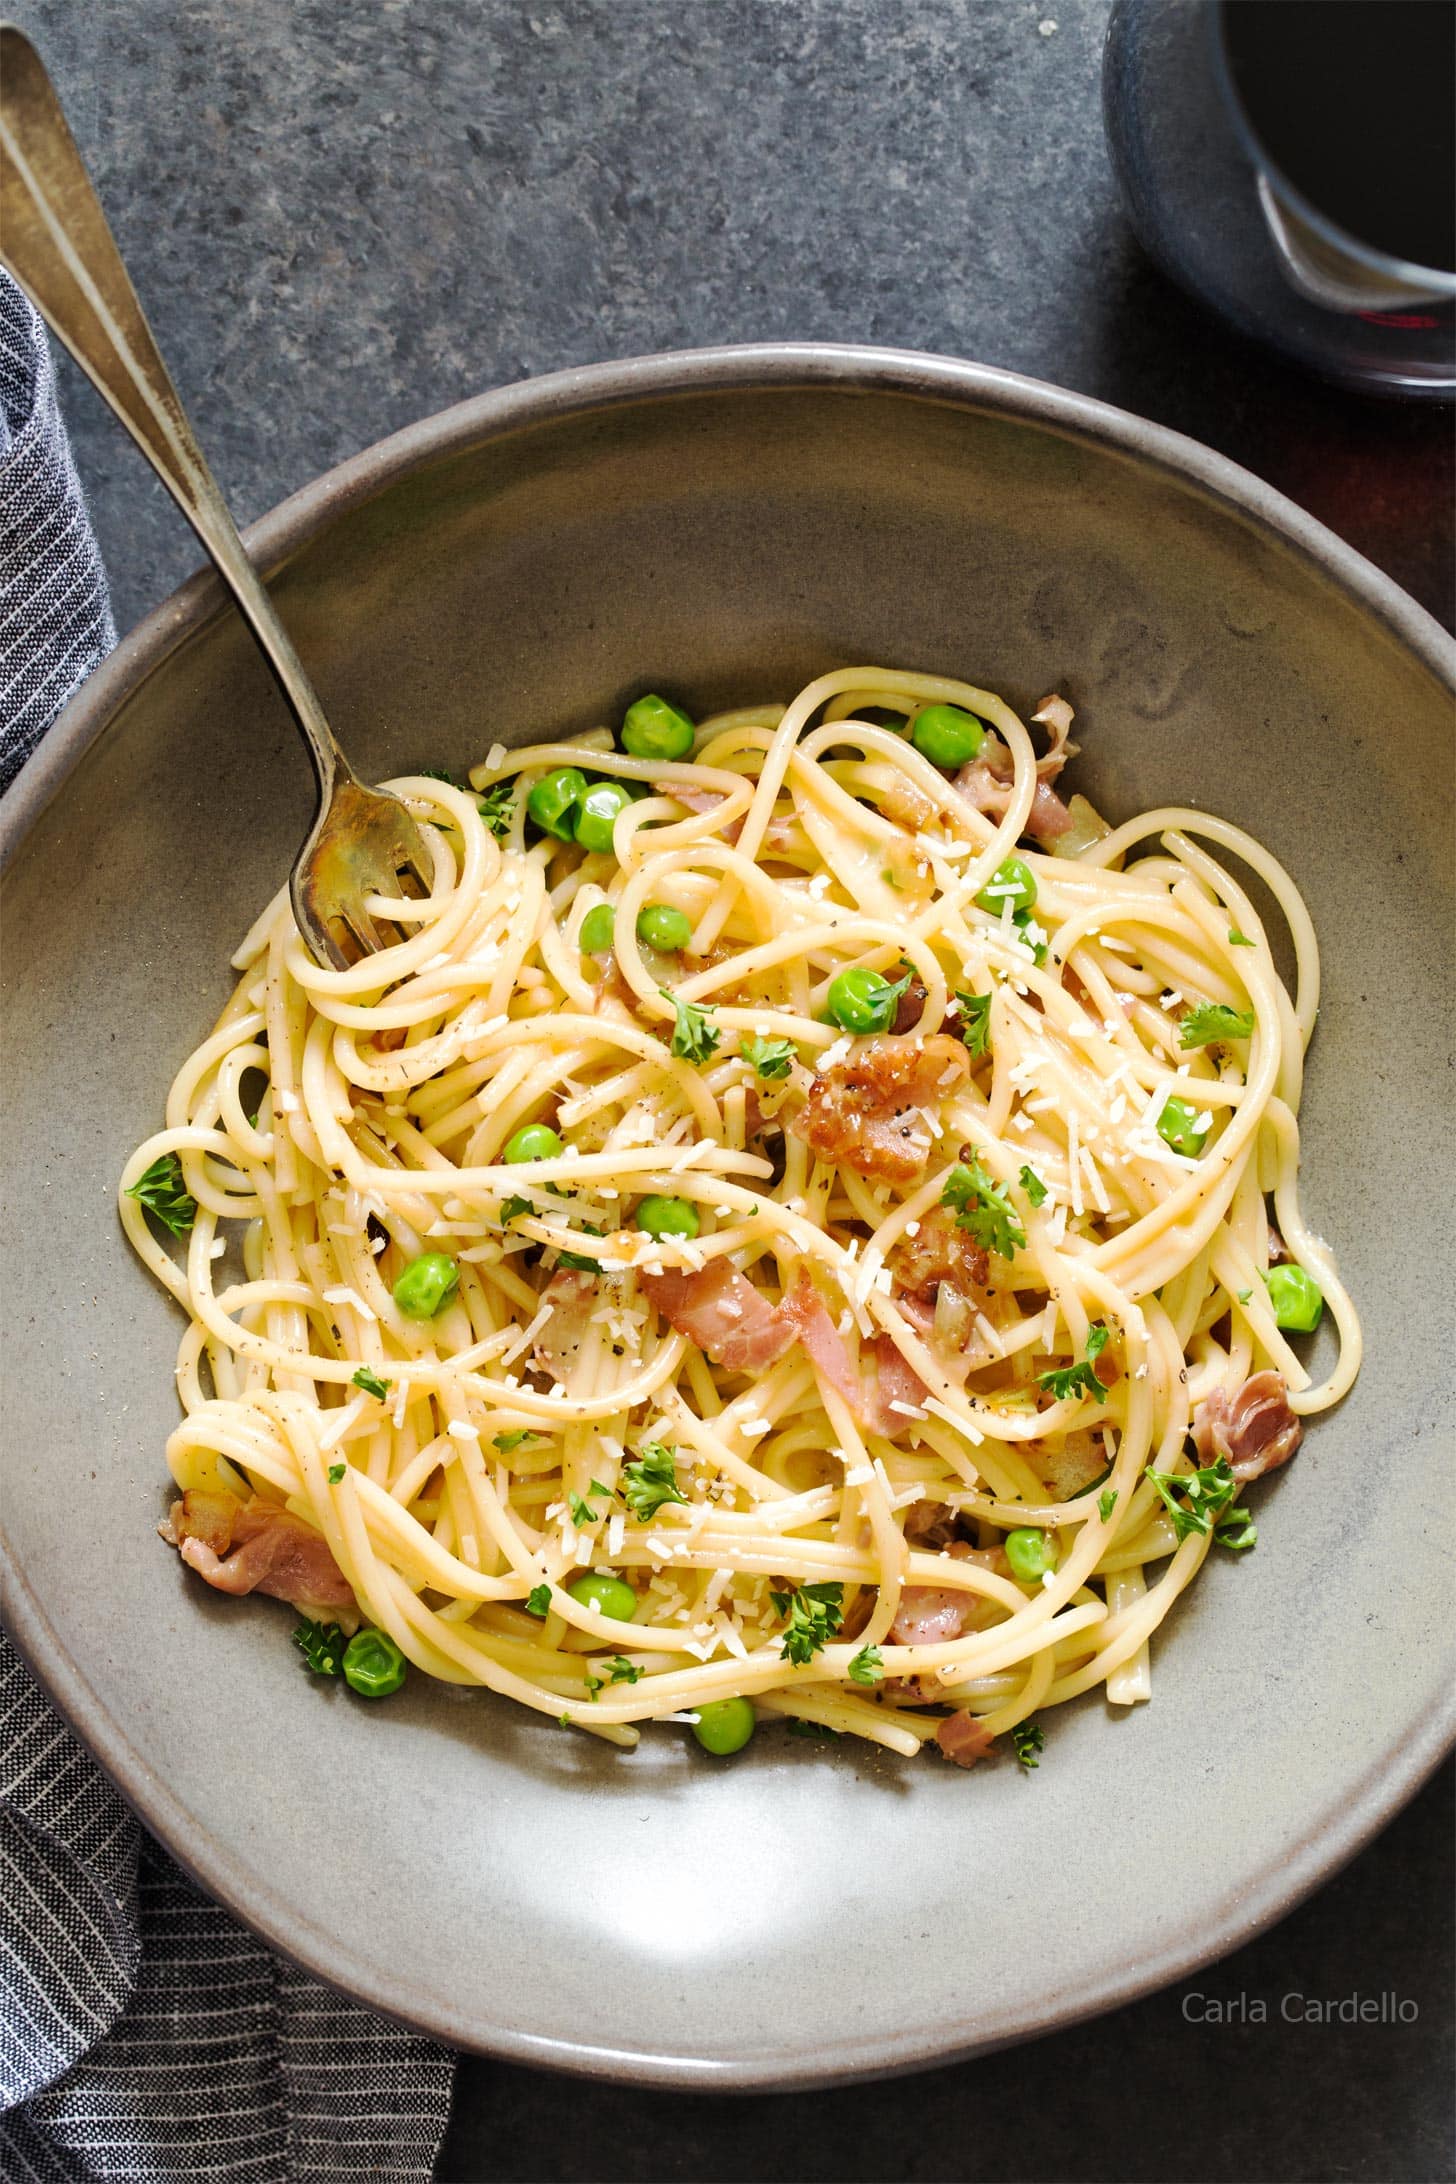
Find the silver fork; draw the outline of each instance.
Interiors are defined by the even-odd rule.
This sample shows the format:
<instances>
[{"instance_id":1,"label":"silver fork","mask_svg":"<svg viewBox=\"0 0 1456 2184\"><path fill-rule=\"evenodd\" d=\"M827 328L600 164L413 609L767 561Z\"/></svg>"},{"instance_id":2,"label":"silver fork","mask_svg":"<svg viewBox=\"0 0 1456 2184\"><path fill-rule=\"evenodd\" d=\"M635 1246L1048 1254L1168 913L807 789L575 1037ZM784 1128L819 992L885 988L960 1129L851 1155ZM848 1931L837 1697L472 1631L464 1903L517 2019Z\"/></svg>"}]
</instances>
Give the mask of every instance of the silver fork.
<instances>
[{"instance_id":1,"label":"silver fork","mask_svg":"<svg viewBox=\"0 0 1456 2184\"><path fill-rule=\"evenodd\" d=\"M290 875L291 904L300 930L319 963L341 969L386 944L365 898L430 893L432 862L416 822L400 799L362 784L339 748L314 689L251 561L186 418L41 60L21 30L4 23L0 28L0 257L132 437L186 515L251 629L304 736L317 776L320 808Z\"/></svg>"}]
</instances>

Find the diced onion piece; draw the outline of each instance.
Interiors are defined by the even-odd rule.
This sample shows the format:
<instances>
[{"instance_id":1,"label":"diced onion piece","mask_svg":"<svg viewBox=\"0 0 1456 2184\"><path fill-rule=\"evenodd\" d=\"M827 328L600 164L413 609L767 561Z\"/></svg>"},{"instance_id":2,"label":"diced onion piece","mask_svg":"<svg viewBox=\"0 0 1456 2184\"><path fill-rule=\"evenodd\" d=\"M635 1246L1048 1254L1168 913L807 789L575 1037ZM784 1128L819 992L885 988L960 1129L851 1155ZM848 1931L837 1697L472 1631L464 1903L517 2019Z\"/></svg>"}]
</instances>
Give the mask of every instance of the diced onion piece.
<instances>
[{"instance_id":1,"label":"diced onion piece","mask_svg":"<svg viewBox=\"0 0 1456 2184\"><path fill-rule=\"evenodd\" d=\"M941 1280L937 1292L934 1310L933 1339L943 1353L956 1354L964 1349L971 1333L973 1310L971 1302L948 1281Z\"/></svg>"},{"instance_id":2,"label":"diced onion piece","mask_svg":"<svg viewBox=\"0 0 1456 2184\"><path fill-rule=\"evenodd\" d=\"M1110 833L1112 829L1083 795L1073 794L1068 805L1072 823L1070 828L1048 845L1052 855L1064 858L1075 857Z\"/></svg>"}]
</instances>

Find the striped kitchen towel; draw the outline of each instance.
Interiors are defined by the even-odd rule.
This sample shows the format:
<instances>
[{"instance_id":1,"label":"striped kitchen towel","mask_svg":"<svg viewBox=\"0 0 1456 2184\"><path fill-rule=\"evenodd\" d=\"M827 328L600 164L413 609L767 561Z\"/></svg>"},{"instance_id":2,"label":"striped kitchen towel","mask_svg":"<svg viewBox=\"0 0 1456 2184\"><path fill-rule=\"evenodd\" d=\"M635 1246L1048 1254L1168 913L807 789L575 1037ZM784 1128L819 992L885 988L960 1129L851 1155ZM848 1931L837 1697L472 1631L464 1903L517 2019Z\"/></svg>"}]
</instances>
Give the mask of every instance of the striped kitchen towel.
<instances>
[{"instance_id":1,"label":"striped kitchen towel","mask_svg":"<svg viewBox=\"0 0 1456 2184\"><path fill-rule=\"evenodd\" d=\"M53 366L41 321L19 289L0 272L0 793L7 787L69 697L117 640L101 560L90 528L57 404Z\"/></svg>"},{"instance_id":2,"label":"striped kitchen towel","mask_svg":"<svg viewBox=\"0 0 1456 2184\"><path fill-rule=\"evenodd\" d=\"M341 2184L373 2179L422 2184L431 2174L447 2119L453 2068L450 2053L334 1993L278 1957L195 1887L152 1841L0 1634L0 2179L5 2184L85 2184L124 2177L131 2184ZM0 273L0 786L11 779L70 695L116 640L104 580L58 411L43 325L19 291Z\"/></svg>"}]
</instances>

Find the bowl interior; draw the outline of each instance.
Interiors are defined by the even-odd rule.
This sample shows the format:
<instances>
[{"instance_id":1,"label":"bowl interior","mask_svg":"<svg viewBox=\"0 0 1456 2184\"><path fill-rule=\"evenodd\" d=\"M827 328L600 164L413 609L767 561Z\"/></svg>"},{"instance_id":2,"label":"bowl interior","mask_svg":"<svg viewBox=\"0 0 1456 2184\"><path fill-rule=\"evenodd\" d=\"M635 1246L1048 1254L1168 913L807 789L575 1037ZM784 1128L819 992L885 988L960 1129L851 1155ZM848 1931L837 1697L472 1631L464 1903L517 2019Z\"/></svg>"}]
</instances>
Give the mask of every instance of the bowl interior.
<instances>
[{"instance_id":1,"label":"bowl interior","mask_svg":"<svg viewBox=\"0 0 1456 2184\"><path fill-rule=\"evenodd\" d=\"M1120 1719L1096 1699L1054 1713L1040 1770L958 1770L765 1735L737 1762L709 1766L669 1727L625 1758L491 1700L422 1687L374 1711L301 1674L284 1607L209 1596L156 1540L180 1318L130 1257L112 1207L117 1172L229 989L228 955L287 871L312 809L305 757L241 627L204 586L171 633L155 627L111 721L13 856L6 882L5 1270L11 1340L4 1501L20 1630L72 1712L179 1855L274 1939L341 1983L466 2045L665 2080L769 2084L927 2059L1079 2015L1233 1943L1369 1830L1428 1764L1445 1683L1442 1546L1433 1522L1442 1424L1435 1270L1450 1263L1443 1005L1450 917L1449 694L1385 624L1301 548L1152 455L974 389L956 399L814 383L508 407L453 422L341 492L324 480L273 527L280 604L348 751L367 774L476 760L492 744L608 721L645 685L699 709L790 693L827 666L877 660L965 675L1025 706L1055 687L1073 699L1085 748L1075 779L1113 819L1158 803L1196 803L1251 829L1297 877L1325 945L1325 992L1304 1107L1304 1194L1366 1317L1368 1360L1353 1396L1262 1491L1258 1552L1212 1564L1154 1649L1154 1704Z\"/></svg>"}]
</instances>

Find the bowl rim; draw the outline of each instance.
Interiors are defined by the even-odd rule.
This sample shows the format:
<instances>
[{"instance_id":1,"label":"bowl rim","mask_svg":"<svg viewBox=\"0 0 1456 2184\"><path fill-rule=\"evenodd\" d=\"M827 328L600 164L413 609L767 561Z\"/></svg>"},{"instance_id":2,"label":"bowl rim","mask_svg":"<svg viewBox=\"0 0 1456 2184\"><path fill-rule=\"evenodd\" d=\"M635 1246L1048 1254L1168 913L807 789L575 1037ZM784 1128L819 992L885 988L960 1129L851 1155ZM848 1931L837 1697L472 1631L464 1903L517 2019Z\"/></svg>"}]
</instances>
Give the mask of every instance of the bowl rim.
<instances>
[{"instance_id":1,"label":"bowl rim","mask_svg":"<svg viewBox=\"0 0 1456 2184\"><path fill-rule=\"evenodd\" d=\"M572 415L657 399L717 392L800 391L882 392L997 413L1129 454L1204 492L1293 547L1408 647L1435 677L1456 693L1456 639L1390 577L1276 488L1199 441L1090 396L1005 369L932 353L826 342L782 342L671 351L570 368L497 387L422 418L364 448L284 499L241 533L252 560L270 578L326 524L394 483L468 446ZM228 604L219 576L204 565L138 623L79 687L0 801L0 870L120 707L171 652Z\"/></svg>"},{"instance_id":2,"label":"bowl rim","mask_svg":"<svg viewBox=\"0 0 1456 2184\"><path fill-rule=\"evenodd\" d=\"M627 2049L525 2033L506 2022L485 2023L402 1977L373 1973L342 1943L271 1892L221 1840L192 1838L188 1815L168 1784L156 1779L61 1642L0 1527L0 1592L10 1633L46 1692L134 1809L195 1880L273 1948L336 1988L451 2046L539 2067L664 2089L756 2092L821 2087L948 2063L1061 2029L1140 1998L1222 1957L1285 1915L1357 1853L1415 1795L1456 1740L1456 1691L1403 1727L1394 1750L1375 1755L1355 1787L1211 1918L1202 1906L1151 1956L1109 1965L1104 1975L1020 2011L992 2005L939 2036L912 2028L899 2035L838 2036L826 2069L814 2046L737 2060ZM769 343L680 351L573 368L484 392L407 426L357 453L286 499L242 534L255 563L270 576L332 521L404 477L478 443L590 411L697 394L774 391L885 393L999 415L1122 452L1193 487L1301 554L1456 693L1456 640L1384 573L1273 487L1201 443L1092 398L999 368L931 354L829 343ZM94 743L161 663L228 604L219 577L204 567L143 619L83 684L11 786L0 809L1 869Z\"/></svg>"}]
</instances>

